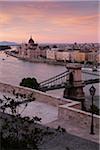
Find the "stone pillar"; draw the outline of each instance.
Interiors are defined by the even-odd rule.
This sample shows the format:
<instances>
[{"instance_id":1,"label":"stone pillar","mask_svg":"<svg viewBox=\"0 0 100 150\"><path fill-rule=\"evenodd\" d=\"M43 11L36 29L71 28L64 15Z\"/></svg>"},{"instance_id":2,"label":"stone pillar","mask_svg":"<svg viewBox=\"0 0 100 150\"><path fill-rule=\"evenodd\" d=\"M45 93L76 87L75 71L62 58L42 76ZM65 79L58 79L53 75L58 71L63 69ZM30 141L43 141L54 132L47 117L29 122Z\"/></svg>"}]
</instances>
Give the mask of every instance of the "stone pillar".
<instances>
[{"instance_id":1,"label":"stone pillar","mask_svg":"<svg viewBox=\"0 0 100 150\"><path fill-rule=\"evenodd\" d=\"M85 105L84 104L85 98L83 90L84 85L82 83L82 76L81 69L81 65L76 63L70 63L66 65L66 67L69 71L70 73L68 79L67 77L64 93L64 98L68 98L73 100L80 101L82 105L82 109L85 109Z\"/></svg>"}]
</instances>

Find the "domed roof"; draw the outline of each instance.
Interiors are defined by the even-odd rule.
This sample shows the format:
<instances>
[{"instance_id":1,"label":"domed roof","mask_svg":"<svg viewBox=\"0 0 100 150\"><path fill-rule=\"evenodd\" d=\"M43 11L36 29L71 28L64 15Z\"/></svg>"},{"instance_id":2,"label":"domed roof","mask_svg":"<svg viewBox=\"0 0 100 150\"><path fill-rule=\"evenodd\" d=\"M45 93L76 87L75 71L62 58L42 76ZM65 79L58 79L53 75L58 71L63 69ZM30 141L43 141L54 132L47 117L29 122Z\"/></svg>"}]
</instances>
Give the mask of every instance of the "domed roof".
<instances>
[{"instance_id":1,"label":"domed roof","mask_svg":"<svg viewBox=\"0 0 100 150\"><path fill-rule=\"evenodd\" d=\"M28 43L33 44L34 44L34 40L32 38L31 36L28 42Z\"/></svg>"}]
</instances>

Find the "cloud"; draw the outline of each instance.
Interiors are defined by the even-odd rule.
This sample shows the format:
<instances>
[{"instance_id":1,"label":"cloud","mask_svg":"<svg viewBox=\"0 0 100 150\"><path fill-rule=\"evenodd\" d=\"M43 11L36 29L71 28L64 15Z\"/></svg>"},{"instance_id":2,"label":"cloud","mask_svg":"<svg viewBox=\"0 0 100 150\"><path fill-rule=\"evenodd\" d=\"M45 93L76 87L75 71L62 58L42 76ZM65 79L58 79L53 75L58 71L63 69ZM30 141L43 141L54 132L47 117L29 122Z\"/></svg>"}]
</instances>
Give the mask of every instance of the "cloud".
<instances>
[{"instance_id":1,"label":"cloud","mask_svg":"<svg viewBox=\"0 0 100 150\"><path fill-rule=\"evenodd\" d=\"M0 13L0 24L6 24L11 21L11 16L5 13Z\"/></svg>"},{"instance_id":2,"label":"cloud","mask_svg":"<svg viewBox=\"0 0 100 150\"><path fill-rule=\"evenodd\" d=\"M74 40L75 38L78 40L82 39L83 41L83 37L87 36L89 40L93 40L93 34L94 36L94 40L96 40L96 36L98 28L97 29L98 24L98 20L99 16L97 8L98 4L97 2L91 2L93 3L87 2L36 2L13 2L9 1L11 2L0 2L0 32L1 34L0 39L4 38L4 39L8 38L18 40L22 40L27 38L25 37L29 35L30 34L34 34L42 43L42 39L44 41L65 41L69 39L70 42L71 38ZM85 37L84 40L86 39Z\"/></svg>"}]
</instances>

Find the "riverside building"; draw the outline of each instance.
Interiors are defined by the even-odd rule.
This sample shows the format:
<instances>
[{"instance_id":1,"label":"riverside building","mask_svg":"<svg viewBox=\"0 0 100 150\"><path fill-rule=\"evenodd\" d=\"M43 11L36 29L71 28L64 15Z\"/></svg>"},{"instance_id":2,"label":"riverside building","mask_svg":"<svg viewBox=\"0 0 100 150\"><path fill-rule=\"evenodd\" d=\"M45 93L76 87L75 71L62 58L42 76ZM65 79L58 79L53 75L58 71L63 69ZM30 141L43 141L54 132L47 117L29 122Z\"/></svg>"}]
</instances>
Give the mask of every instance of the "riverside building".
<instances>
[{"instance_id":1,"label":"riverside building","mask_svg":"<svg viewBox=\"0 0 100 150\"><path fill-rule=\"evenodd\" d=\"M77 62L81 62L85 61L86 56L85 52L81 52L78 50L69 50L55 49L50 49L52 50L48 49L46 52L46 55L47 59L51 60L62 61L66 61Z\"/></svg>"},{"instance_id":2,"label":"riverside building","mask_svg":"<svg viewBox=\"0 0 100 150\"><path fill-rule=\"evenodd\" d=\"M18 51L19 57L26 58L31 59L29 60L34 59L45 58L46 56L46 49L42 49L42 51L40 47L37 43L36 44L32 38L31 36L28 42L29 43L22 43L21 46L18 47Z\"/></svg>"}]
</instances>

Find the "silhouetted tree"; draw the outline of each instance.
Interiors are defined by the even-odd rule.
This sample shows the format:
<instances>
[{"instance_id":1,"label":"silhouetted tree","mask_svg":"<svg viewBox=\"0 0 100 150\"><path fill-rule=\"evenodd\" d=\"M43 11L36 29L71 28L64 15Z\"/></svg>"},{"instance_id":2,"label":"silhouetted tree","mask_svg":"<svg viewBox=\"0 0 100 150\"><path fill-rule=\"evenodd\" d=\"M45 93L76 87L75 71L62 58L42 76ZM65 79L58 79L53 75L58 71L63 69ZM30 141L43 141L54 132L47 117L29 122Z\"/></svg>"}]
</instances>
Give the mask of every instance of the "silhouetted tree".
<instances>
[{"instance_id":1,"label":"silhouetted tree","mask_svg":"<svg viewBox=\"0 0 100 150\"><path fill-rule=\"evenodd\" d=\"M93 109L92 110L92 105L91 105L88 111L91 112L93 111L94 114L99 115L100 115L100 109L95 105L93 105Z\"/></svg>"},{"instance_id":2,"label":"silhouetted tree","mask_svg":"<svg viewBox=\"0 0 100 150\"><path fill-rule=\"evenodd\" d=\"M45 127L41 126L38 124L36 123L41 121L41 118L39 118L36 116L31 119L27 116L28 117L23 117L22 118L21 113L18 112L17 109L23 100L22 101L16 100L16 95L14 90L14 93L15 99L4 96L3 99L0 99L0 109L4 114L1 116L0 117L1 124L0 125L0 148L3 150L39 150L40 145L44 143L49 136L49 140L51 140L60 133L64 134L67 131L59 126L56 130L54 130L50 129L49 127ZM25 96L19 93L17 93L17 97L18 99L22 97L25 98L24 103L29 96L30 98L33 93L32 93L27 96ZM5 114L5 113L8 108L11 110L11 115ZM25 105L25 109L27 107L26 103ZM4 107L4 109L1 108Z\"/></svg>"},{"instance_id":3,"label":"silhouetted tree","mask_svg":"<svg viewBox=\"0 0 100 150\"><path fill-rule=\"evenodd\" d=\"M31 78L30 77L22 79L21 84L20 82L20 86L28 87L34 89L38 89L39 88L39 84L35 78Z\"/></svg>"}]
</instances>

